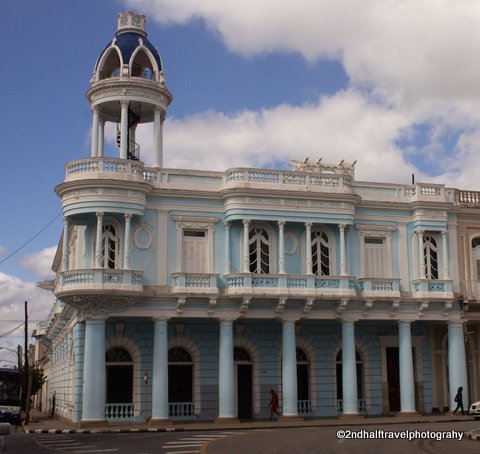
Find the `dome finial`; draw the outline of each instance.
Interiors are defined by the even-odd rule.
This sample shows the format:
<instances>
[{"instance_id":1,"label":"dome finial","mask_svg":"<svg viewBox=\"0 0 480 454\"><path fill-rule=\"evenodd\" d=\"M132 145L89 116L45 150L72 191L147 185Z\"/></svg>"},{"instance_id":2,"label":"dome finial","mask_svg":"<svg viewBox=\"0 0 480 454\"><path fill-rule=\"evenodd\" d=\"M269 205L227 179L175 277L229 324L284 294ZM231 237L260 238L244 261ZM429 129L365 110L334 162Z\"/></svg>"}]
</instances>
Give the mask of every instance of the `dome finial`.
<instances>
[{"instance_id":1,"label":"dome finial","mask_svg":"<svg viewBox=\"0 0 480 454\"><path fill-rule=\"evenodd\" d=\"M131 32L133 31L141 34L147 36L145 29L146 16L142 14L138 14L132 11L127 12L118 14L118 27L116 32L116 36L122 33L127 32Z\"/></svg>"}]
</instances>

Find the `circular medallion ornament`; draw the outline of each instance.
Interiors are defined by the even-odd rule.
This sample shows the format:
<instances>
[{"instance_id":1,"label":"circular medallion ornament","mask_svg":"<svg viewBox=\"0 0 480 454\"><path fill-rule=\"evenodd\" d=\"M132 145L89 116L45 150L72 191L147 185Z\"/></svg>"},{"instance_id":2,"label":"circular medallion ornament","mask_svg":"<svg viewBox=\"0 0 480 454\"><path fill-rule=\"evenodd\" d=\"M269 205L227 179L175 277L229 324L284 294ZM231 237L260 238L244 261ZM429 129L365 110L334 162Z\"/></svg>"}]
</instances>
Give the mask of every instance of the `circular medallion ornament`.
<instances>
[{"instance_id":1,"label":"circular medallion ornament","mask_svg":"<svg viewBox=\"0 0 480 454\"><path fill-rule=\"evenodd\" d=\"M146 224L140 224L135 230L133 236L133 241L135 246L139 249L144 250L148 249L152 246L153 242L153 234L151 228Z\"/></svg>"},{"instance_id":2,"label":"circular medallion ornament","mask_svg":"<svg viewBox=\"0 0 480 454\"><path fill-rule=\"evenodd\" d=\"M285 230L284 238L285 244L285 254L290 255L292 255L296 253L298 248L298 243L297 236L294 231L290 230Z\"/></svg>"}]
</instances>

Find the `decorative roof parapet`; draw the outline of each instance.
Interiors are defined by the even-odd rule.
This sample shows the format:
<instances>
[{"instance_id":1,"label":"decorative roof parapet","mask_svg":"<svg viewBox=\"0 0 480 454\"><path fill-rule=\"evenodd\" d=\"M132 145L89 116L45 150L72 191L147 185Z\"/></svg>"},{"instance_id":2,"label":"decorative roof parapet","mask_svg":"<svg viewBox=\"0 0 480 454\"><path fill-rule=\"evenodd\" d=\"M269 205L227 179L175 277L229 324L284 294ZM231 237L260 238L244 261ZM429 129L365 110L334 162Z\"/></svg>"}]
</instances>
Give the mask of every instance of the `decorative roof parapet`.
<instances>
[{"instance_id":1,"label":"decorative roof parapet","mask_svg":"<svg viewBox=\"0 0 480 454\"><path fill-rule=\"evenodd\" d=\"M126 32L134 32L142 34L146 37L148 35L145 31L146 16L142 14L138 14L132 11L127 12L118 14L118 28L116 34L116 36Z\"/></svg>"}]
</instances>

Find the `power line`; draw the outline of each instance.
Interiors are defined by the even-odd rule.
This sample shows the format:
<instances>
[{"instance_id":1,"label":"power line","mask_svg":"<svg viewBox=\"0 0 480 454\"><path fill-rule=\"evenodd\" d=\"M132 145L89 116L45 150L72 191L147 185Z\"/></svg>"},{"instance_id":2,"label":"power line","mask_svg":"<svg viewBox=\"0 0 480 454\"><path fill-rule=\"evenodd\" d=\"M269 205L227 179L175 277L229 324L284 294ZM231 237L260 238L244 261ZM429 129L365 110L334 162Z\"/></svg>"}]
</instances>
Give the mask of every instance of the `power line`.
<instances>
[{"instance_id":1,"label":"power line","mask_svg":"<svg viewBox=\"0 0 480 454\"><path fill-rule=\"evenodd\" d=\"M0 338L3 337L7 336L17 330L24 325L24 322L21 323L21 324L9 331L5 333L1 334L0 333Z\"/></svg>"},{"instance_id":2,"label":"power line","mask_svg":"<svg viewBox=\"0 0 480 454\"><path fill-rule=\"evenodd\" d=\"M63 215L61 211L59 214L55 216L52 220L37 233L26 242L10 254L1 260L0 263L1 264L3 263L22 249L36 238L45 230L61 215Z\"/></svg>"}]
</instances>

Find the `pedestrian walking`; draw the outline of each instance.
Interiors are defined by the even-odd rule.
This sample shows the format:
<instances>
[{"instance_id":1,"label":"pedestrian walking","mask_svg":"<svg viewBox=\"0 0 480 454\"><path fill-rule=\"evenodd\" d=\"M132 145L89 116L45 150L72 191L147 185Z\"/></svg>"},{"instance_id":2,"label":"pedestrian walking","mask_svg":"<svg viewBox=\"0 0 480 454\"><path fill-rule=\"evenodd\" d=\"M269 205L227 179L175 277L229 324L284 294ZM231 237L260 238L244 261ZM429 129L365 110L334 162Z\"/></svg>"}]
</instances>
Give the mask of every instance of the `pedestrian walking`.
<instances>
[{"instance_id":1,"label":"pedestrian walking","mask_svg":"<svg viewBox=\"0 0 480 454\"><path fill-rule=\"evenodd\" d=\"M457 404L457 406L453 412L453 416L454 415L456 414L457 410L461 409L462 413L462 415L465 415L463 403L463 394L462 396L463 390L463 388L464 387L460 386L457 391L457 393L455 396L454 400Z\"/></svg>"},{"instance_id":2,"label":"pedestrian walking","mask_svg":"<svg viewBox=\"0 0 480 454\"><path fill-rule=\"evenodd\" d=\"M281 415L278 410L279 402L278 396L273 388L270 390L271 396L271 400L269 404L271 414L270 416L270 420L274 419L273 418L274 413L278 415L278 416L282 416Z\"/></svg>"}]
</instances>

